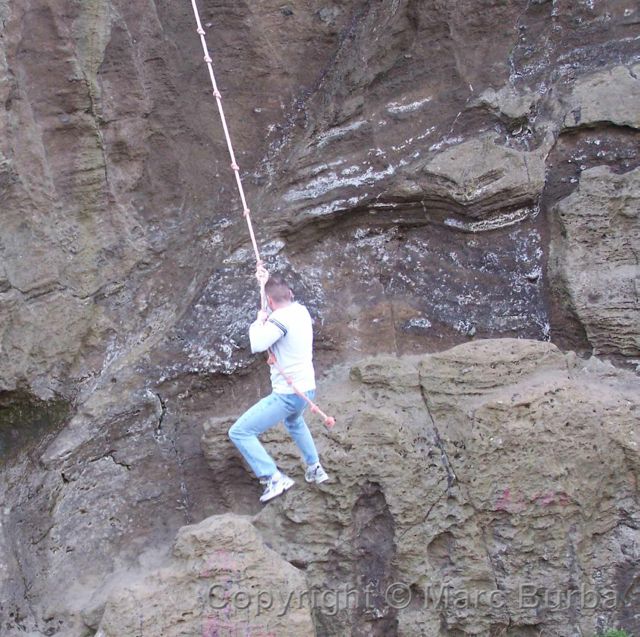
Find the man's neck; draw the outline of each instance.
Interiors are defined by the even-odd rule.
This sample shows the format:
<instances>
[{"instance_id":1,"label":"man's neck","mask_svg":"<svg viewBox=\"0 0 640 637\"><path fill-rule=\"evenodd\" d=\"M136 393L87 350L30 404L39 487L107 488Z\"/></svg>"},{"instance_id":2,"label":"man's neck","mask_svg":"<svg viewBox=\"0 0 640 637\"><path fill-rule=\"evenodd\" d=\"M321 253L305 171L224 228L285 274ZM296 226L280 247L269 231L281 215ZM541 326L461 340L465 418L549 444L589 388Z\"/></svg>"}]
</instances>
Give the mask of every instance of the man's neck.
<instances>
[{"instance_id":1,"label":"man's neck","mask_svg":"<svg viewBox=\"0 0 640 637\"><path fill-rule=\"evenodd\" d=\"M290 306L293 302L291 301L285 301L287 302L277 303L273 303L272 306L272 311Z\"/></svg>"}]
</instances>

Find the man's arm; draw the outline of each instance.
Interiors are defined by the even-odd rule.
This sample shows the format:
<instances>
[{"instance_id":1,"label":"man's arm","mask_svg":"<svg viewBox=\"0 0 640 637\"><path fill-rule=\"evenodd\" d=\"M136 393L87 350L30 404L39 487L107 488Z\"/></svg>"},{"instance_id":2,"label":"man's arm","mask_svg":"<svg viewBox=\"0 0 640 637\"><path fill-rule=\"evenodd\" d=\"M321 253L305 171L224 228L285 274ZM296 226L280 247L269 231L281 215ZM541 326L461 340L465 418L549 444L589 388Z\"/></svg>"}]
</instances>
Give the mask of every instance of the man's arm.
<instances>
[{"instance_id":1,"label":"man's arm","mask_svg":"<svg viewBox=\"0 0 640 637\"><path fill-rule=\"evenodd\" d=\"M278 340L287 333L285 328L270 320L261 320L260 317L249 327L249 335L252 353L264 352L268 349Z\"/></svg>"}]
</instances>

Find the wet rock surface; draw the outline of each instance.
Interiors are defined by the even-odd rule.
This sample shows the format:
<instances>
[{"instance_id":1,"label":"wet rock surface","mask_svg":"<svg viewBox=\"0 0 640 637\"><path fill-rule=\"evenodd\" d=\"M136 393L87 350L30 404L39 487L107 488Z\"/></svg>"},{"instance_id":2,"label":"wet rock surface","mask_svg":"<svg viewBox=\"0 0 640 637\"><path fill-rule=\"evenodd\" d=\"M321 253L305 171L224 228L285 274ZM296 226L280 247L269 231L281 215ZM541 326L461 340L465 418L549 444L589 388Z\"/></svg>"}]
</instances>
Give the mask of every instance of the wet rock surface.
<instances>
[{"instance_id":1,"label":"wet rock surface","mask_svg":"<svg viewBox=\"0 0 640 637\"><path fill-rule=\"evenodd\" d=\"M477 422L457 411L474 399L462 394L438 417L440 389L404 358L478 341L465 352L489 378L498 347L481 340L509 337L537 339L633 370L638 357L637 222L639 13L634 1L416 2L199 2L263 256L271 270L286 274L314 317L320 383L375 352L401 358L380 375L384 398L366 372L343 382L376 403L380 427L358 420L354 396L334 401L356 423L322 440L337 479L334 491L299 491L259 513L256 486L213 422L227 423L268 389L266 369L248 350L246 332L257 302L251 253L188 2L0 1L0 313L0 441L2 445L0 553L2 634L91 635L97 630L114 582L160 569L179 529L224 513L254 516L260 535L304 573L307 587L379 579L380 586L406 579L416 596L406 609L387 609L380 597L340 615L316 609L311 618L321 634L482 634L514 626L525 636L545 626L554 634L619 622L633 630L636 501L629 481L637 464L624 427L638 416L619 394L628 377L605 362L571 363L562 377L560 352L543 343L556 385L528 387L530 406L481 407ZM553 585L605 583L624 594L615 613L526 615L514 608L423 614L414 602L428 596L426 576L471 587L462 571L511 591L521 583L533 542L549 547L539 558ZM559 419L520 455L485 447L475 428L502 431L512 445L522 410L536 422L550 420L548 402L555 391L586 420L567 419L586 455L589 436L601 442L606 474L554 460L535 472L534 460L570 442ZM436 507L419 529L432 549L407 548L416 500ZM540 522L534 490L569 494L550 499L552 517ZM506 484L501 495L471 486L479 470ZM358 431L371 440L363 470L351 465ZM297 515L307 529L308 549L287 540ZM385 464L398 453L414 468L403 477ZM507 483L510 470L537 477L528 488ZM509 376L530 375L527 356L515 356ZM199 440L205 423L217 447L204 458ZM394 404L417 415L400 434ZM455 388L470 374L464 366L442 376ZM390 380L390 368L407 369L402 383ZM416 374L432 404L416 397ZM326 519L319 512L324 497L334 508ZM426 475L419 454L433 448ZM585 489L561 479L579 475ZM472 537L485 537L486 547L471 546ZM221 479L215 456L231 478ZM280 458L293 467L292 449ZM598 428L587 411L601 414Z\"/></svg>"}]
</instances>

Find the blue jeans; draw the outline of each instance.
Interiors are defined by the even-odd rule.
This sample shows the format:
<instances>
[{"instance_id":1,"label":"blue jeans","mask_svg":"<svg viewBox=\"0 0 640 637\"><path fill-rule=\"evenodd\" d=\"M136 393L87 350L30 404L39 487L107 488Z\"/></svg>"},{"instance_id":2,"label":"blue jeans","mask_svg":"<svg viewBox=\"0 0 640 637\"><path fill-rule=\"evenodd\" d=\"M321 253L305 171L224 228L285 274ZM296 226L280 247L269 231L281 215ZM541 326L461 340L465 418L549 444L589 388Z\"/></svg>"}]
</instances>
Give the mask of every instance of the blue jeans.
<instances>
[{"instance_id":1,"label":"blue jeans","mask_svg":"<svg viewBox=\"0 0 640 637\"><path fill-rule=\"evenodd\" d=\"M241 453L258 478L273 475L277 469L276 464L266 451L258 439L258 435L263 433L283 420L286 428L300 450L302 458L307 465L317 463L319 459L313 439L302 415L308 403L296 394L282 394L273 392L250 408L239 418L229 430L228 434L231 440ZM305 393L312 401L315 396L315 389Z\"/></svg>"}]
</instances>

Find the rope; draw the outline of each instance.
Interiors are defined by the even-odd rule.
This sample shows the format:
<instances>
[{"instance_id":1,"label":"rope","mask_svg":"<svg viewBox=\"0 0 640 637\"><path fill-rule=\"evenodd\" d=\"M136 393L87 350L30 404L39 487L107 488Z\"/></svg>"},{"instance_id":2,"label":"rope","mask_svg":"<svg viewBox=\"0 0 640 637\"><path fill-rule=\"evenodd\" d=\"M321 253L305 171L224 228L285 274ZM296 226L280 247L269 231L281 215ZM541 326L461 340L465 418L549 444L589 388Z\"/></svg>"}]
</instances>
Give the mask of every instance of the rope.
<instances>
[{"instance_id":1,"label":"rope","mask_svg":"<svg viewBox=\"0 0 640 637\"><path fill-rule=\"evenodd\" d=\"M329 428L332 428L335 424L335 418L329 416L321 410L317 404L316 404L296 387L291 377L287 375L283 368L279 364L274 354L269 349L269 357L267 361L269 365L275 366L277 370L283 377L287 383L299 397L303 398L308 403L312 413L316 413L323 417L325 425Z\"/></svg>"},{"instance_id":2,"label":"rope","mask_svg":"<svg viewBox=\"0 0 640 637\"><path fill-rule=\"evenodd\" d=\"M240 169L236 160L230 135L222 103L222 97L217 85L212 64L212 59L209 54L208 47L205 38L205 32L202 26L196 0L191 0L195 18L197 25L197 32L200 37L202 47L204 54L204 60L207 65L213 90L213 95L216 100L220 117L222 124L231 162L231 167L234 172L237 186L243 208L243 213L246 220L256 260L258 264L262 264L250 216L250 210L247 204L244 190L240 174Z\"/></svg>"},{"instance_id":3,"label":"rope","mask_svg":"<svg viewBox=\"0 0 640 637\"><path fill-rule=\"evenodd\" d=\"M216 100L231 162L231 168L234 172L237 187L243 208L243 212L247 225L256 261L257 268L264 267L260 255L242 182L240 175L240 169L237 163L222 103L222 97L217 85L213 68L212 61L205 38L205 30L203 29L196 0L191 0L193 10L197 26L197 32L200 38L204 56L204 60L207 65L213 90L212 94ZM269 350L268 364L275 366L278 371L297 395L303 398L308 404L312 412L321 415L324 419L324 423L329 429L335 425L335 419L327 415L307 396L298 390L290 377L286 374L277 361L273 353ZM265 281L260 281L260 288L261 306L263 310L267 310L267 300L265 290Z\"/></svg>"}]
</instances>

